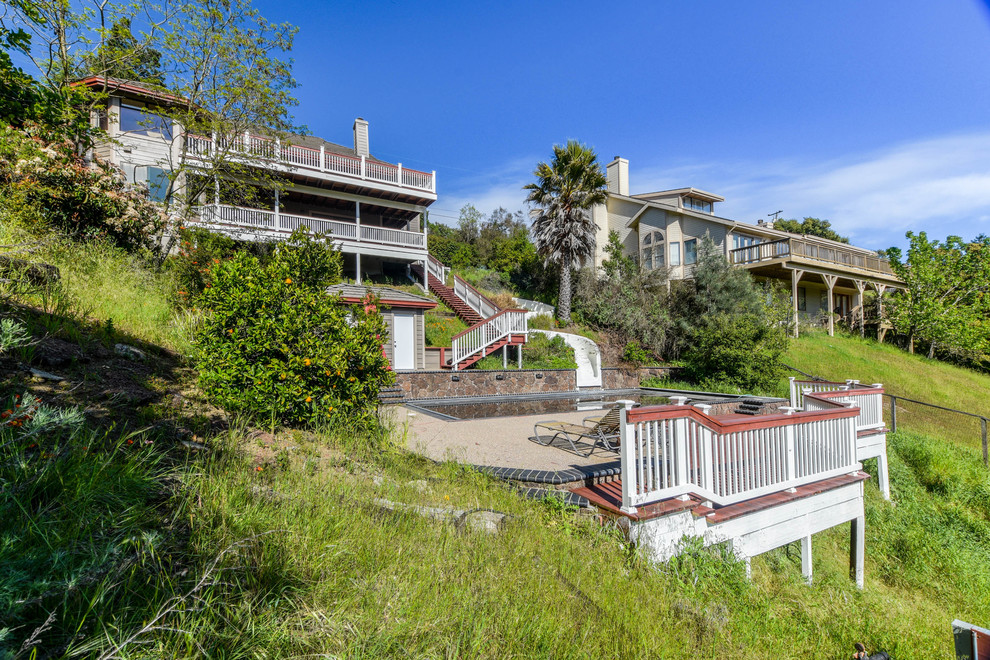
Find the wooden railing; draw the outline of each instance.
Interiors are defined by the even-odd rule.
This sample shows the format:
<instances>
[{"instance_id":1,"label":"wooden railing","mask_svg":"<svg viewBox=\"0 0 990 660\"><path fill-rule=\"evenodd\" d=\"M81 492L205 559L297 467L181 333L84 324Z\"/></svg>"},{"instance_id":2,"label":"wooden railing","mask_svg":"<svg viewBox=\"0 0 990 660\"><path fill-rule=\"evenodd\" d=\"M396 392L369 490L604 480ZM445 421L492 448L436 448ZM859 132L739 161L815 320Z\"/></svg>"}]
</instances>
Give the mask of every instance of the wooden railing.
<instances>
[{"instance_id":1,"label":"wooden railing","mask_svg":"<svg viewBox=\"0 0 990 660\"><path fill-rule=\"evenodd\" d=\"M857 380L847 380L843 382L836 382L820 380L799 380L794 377L789 377L789 390L790 394L789 401L791 406L797 408L804 408L803 398L805 391L809 391L813 393L837 391L843 389L865 389L882 387L881 384L866 385L862 384Z\"/></svg>"},{"instance_id":2,"label":"wooden railing","mask_svg":"<svg viewBox=\"0 0 990 660\"><path fill-rule=\"evenodd\" d=\"M199 211L201 220L206 223L228 225L247 228L289 233L302 226L306 226L316 232L332 235L334 238L347 241L376 243L411 248L425 248L425 235L421 233L373 226L360 226L360 238L358 234L358 225L354 223L318 218L299 216L271 211L224 205L209 205L200 207Z\"/></svg>"},{"instance_id":3,"label":"wooden railing","mask_svg":"<svg viewBox=\"0 0 990 660\"><path fill-rule=\"evenodd\" d=\"M482 317L487 318L499 313L500 309L496 304L482 294L467 282L455 274L454 277L454 292L460 298Z\"/></svg>"},{"instance_id":4,"label":"wooden railing","mask_svg":"<svg viewBox=\"0 0 990 660\"><path fill-rule=\"evenodd\" d=\"M241 154L264 160L371 181L436 193L435 172L429 173L375 160L364 156L354 156L327 151L323 145L318 149L283 143L277 140L246 134L227 139L214 138L190 134L186 138L186 151L191 158L206 159L215 156L215 146L228 153Z\"/></svg>"},{"instance_id":5,"label":"wooden railing","mask_svg":"<svg viewBox=\"0 0 990 660\"><path fill-rule=\"evenodd\" d=\"M726 505L856 471L862 466L856 461L856 419L860 410L839 403L831 410L794 412L788 408L786 413L739 420L722 420L707 415L708 406L687 407L681 398L678 405L655 406L622 411L620 454L621 461L623 509L633 513L637 506L660 500L692 494L719 505Z\"/></svg>"},{"instance_id":6,"label":"wooden railing","mask_svg":"<svg viewBox=\"0 0 990 660\"><path fill-rule=\"evenodd\" d=\"M894 275L888 261L856 250L824 245L811 241L798 238L786 238L731 250L729 254L730 262L737 265L751 264L794 256L888 275Z\"/></svg>"},{"instance_id":7,"label":"wooden railing","mask_svg":"<svg viewBox=\"0 0 990 660\"><path fill-rule=\"evenodd\" d=\"M506 309L460 333L452 339L451 369L457 370L459 364L466 359L484 351L494 344L511 335L525 335L528 331L526 316L526 310Z\"/></svg>"},{"instance_id":8,"label":"wooden railing","mask_svg":"<svg viewBox=\"0 0 990 660\"><path fill-rule=\"evenodd\" d=\"M857 418L857 431L880 429L885 426L883 415L883 388L878 384L873 387L849 389L844 387L836 391L820 392L813 394L806 391L804 400L805 410L818 410L830 408L836 405L850 405L858 408L860 412ZM822 402L827 402L835 405L825 406Z\"/></svg>"}]
</instances>

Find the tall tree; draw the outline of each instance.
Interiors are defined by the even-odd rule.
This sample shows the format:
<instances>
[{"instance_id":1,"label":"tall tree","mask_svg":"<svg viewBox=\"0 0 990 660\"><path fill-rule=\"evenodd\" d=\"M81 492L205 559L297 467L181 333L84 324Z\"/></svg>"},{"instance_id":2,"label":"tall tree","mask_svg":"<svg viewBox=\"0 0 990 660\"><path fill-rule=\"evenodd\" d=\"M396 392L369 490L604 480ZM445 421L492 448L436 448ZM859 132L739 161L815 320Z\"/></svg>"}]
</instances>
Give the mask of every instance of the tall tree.
<instances>
[{"instance_id":1,"label":"tall tree","mask_svg":"<svg viewBox=\"0 0 990 660\"><path fill-rule=\"evenodd\" d=\"M905 257L899 247L886 250L894 272L905 282L906 288L891 298L887 313L896 331L908 337L909 351L913 353L917 339L929 342L928 356L933 358L938 347L961 353L982 352L986 346L988 329L985 321L990 310L990 238L981 236L969 243L956 236L948 236L944 242L928 238L926 232L907 232L910 246Z\"/></svg>"},{"instance_id":2,"label":"tall tree","mask_svg":"<svg viewBox=\"0 0 990 660\"><path fill-rule=\"evenodd\" d=\"M780 230L798 234L802 234L820 237L848 244L850 240L846 237L842 236L832 229L830 221L812 217L806 217L801 221L790 219L778 220L774 222L774 228Z\"/></svg>"},{"instance_id":3,"label":"tall tree","mask_svg":"<svg viewBox=\"0 0 990 660\"><path fill-rule=\"evenodd\" d=\"M570 323L572 287L571 270L578 259L592 255L595 247L595 235L598 229L591 216L591 207L607 201L607 179L592 148L570 139L565 146L555 145L551 163L540 162L533 173L537 181L523 187L530 191L527 200L536 206L531 210L533 238L537 250L547 263L556 265L561 273L557 309L559 320Z\"/></svg>"}]
</instances>

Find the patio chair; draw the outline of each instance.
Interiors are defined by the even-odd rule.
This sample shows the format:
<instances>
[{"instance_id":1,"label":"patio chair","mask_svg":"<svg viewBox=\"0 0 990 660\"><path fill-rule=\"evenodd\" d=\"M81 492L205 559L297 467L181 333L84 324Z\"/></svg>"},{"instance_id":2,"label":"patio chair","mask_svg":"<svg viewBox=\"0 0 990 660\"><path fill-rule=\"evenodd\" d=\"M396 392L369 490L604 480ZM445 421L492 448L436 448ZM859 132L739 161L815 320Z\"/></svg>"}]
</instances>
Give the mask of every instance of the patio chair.
<instances>
[{"instance_id":1,"label":"patio chair","mask_svg":"<svg viewBox=\"0 0 990 660\"><path fill-rule=\"evenodd\" d=\"M622 404L616 404L603 416L586 418L584 424L578 424L556 421L546 421L534 423L534 440L541 445L549 446L558 438L566 439L575 453L583 457L590 456L597 445L611 451L616 451L619 445L620 425L620 412L623 408ZM579 449L575 441L585 439L592 441L590 449L585 453ZM540 428L551 432L547 441L542 440L539 433Z\"/></svg>"}]
</instances>

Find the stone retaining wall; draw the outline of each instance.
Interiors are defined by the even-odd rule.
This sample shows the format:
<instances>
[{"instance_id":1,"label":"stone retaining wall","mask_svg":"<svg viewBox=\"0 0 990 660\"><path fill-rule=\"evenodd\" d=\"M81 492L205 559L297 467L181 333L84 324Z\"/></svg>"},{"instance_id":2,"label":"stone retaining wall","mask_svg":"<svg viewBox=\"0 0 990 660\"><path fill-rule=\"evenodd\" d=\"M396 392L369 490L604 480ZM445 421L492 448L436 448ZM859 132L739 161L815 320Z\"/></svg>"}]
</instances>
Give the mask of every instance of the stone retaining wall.
<instances>
[{"instance_id":1,"label":"stone retaining wall","mask_svg":"<svg viewBox=\"0 0 990 660\"><path fill-rule=\"evenodd\" d=\"M436 371L396 372L396 386L402 389L405 397L410 399L429 398L446 398L468 396L507 395L542 393L571 392L577 389L575 370L470 370L461 371L442 370Z\"/></svg>"},{"instance_id":2,"label":"stone retaining wall","mask_svg":"<svg viewBox=\"0 0 990 660\"><path fill-rule=\"evenodd\" d=\"M641 367L637 369L613 368L602 368L603 389L634 389L639 387L642 380L652 377L665 377L672 373L678 367Z\"/></svg>"}]
</instances>

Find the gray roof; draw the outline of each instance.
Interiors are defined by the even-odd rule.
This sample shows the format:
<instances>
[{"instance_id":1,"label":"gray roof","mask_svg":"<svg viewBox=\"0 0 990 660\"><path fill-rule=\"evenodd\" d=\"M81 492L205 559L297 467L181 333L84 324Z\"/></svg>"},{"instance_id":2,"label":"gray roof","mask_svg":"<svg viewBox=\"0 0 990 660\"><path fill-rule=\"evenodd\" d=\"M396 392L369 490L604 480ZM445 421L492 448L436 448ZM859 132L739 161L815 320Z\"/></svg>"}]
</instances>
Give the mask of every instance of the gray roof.
<instances>
[{"instance_id":1,"label":"gray roof","mask_svg":"<svg viewBox=\"0 0 990 660\"><path fill-rule=\"evenodd\" d=\"M431 298L413 294L387 287L368 286L349 284L340 284L328 287L327 294L339 294L346 299L362 299L370 292L384 303L394 307L400 307L404 303L410 306L423 307L427 305L436 306L436 302Z\"/></svg>"}]
</instances>

